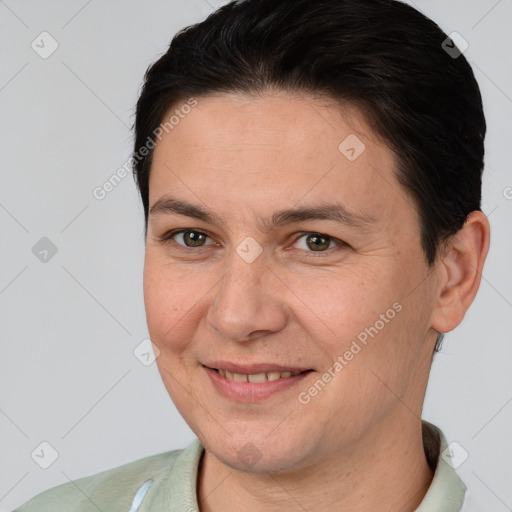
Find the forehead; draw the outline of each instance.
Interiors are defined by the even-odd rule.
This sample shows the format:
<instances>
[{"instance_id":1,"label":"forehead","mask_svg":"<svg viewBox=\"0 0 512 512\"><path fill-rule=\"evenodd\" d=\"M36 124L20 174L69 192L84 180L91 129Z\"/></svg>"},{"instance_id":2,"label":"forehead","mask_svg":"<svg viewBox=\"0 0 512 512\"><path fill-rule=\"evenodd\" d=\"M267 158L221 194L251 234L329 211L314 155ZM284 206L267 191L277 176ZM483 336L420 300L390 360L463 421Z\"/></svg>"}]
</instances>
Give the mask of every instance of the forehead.
<instances>
[{"instance_id":1,"label":"forehead","mask_svg":"<svg viewBox=\"0 0 512 512\"><path fill-rule=\"evenodd\" d=\"M261 96L253 96L231 93L197 98L197 105L170 130L163 134L154 151L150 180L150 206L162 196L172 190L173 194L191 199L202 199L218 211L240 207L241 199L257 207L269 208L269 204L286 205L316 202L320 199L343 202L350 209L361 211L371 216L380 216L397 206L397 197L407 200L394 174L395 155L386 144L378 139L365 122L363 115L353 106L341 106L332 99L280 92ZM173 105L171 112L179 109L179 105Z\"/></svg>"},{"instance_id":2,"label":"forehead","mask_svg":"<svg viewBox=\"0 0 512 512\"><path fill-rule=\"evenodd\" d=\"M238 150L237 144L244 144L244 151L251 147L255 150L284 149L292 149L302 154L310 154L316 156L319 151L329 145L336 150L340 142L348 135L356 135L371 142L385 151L387 147L385 143L379 140L367 125L362 113L355 106L348 104L341 105L331 98L324 96L313 96L303 93L288 93L280 90L261 95L234 93L220 93L198 98L197 104L187 115L182 115L176 126L164 138L177 140L188 145L198 144L213 151L229 148L232 152ZM176 109L180 110L179 105L173 105L164 119L168 119ZM324 135L322 139L313 136Z\"/></svg>"}]
</instances>

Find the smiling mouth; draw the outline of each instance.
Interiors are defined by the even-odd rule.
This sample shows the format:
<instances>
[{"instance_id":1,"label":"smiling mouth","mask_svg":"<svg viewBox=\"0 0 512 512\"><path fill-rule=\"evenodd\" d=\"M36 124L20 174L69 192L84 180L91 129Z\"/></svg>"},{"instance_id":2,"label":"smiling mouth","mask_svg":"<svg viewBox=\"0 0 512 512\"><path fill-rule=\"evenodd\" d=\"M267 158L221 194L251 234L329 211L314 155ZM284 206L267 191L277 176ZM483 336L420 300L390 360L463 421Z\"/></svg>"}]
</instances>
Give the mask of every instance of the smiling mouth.
<instances>
[{"instance_id":1,"label":"smiling mouth","mask_svg":"<svg viewBox=\"0 0 512 512\"><path fill-rule=\"evenodd\" d=\"M221 376L229 380L237 382L264 383L268 381L274 381L288 378L313 371L311 369L302 371L292 372L288 371L280 372L279 371L263 372L252 374L233 373L223 369L213 368L209 369L214 370Z\"/></svg>"}]
</instances>

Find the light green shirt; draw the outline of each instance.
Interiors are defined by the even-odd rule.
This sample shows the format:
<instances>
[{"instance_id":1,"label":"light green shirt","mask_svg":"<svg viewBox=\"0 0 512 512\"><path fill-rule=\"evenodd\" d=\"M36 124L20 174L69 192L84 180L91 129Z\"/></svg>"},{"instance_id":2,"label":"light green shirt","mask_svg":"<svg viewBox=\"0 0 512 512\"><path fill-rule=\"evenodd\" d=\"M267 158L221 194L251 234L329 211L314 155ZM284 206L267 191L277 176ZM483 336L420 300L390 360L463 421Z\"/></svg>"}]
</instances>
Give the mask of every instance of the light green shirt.
<instances>
[{"instance_id":1,"label":"light green shirt","mask_svg":"<svg viewBox=\"0 0 512 512\"><path fill-rule=\"evenodd\" d=\"M14 512L198 512L196 483L199 463L204 450L197 437L188 447L144 458L104 472L63 484L37 495ZM452 467L446 454L447 444L443 434L438 428L423 420L423 436L426 456L429 463L435 470L434 477L424 498L416 512L482 512L482 508L474 508L465 501L466 487Z\"/></svg>"}]
</instances>

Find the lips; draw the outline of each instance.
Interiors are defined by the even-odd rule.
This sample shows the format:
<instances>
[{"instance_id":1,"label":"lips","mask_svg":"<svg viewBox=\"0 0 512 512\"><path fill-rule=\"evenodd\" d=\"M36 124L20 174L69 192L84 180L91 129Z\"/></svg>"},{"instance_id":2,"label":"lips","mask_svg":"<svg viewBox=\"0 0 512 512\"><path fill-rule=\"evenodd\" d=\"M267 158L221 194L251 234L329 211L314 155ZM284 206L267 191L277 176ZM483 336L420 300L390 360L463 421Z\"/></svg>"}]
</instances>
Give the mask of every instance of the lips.
<instances>
[{"instance_id":1,"label":"lips","mask_svg":"<svg viewBox=\"0 0 512 512\"><path fill-rule=\"evenodd\" d=\"M208 365L202 364L203 368L214 388L221 396L237 403L262 403L273 396L288 392L297 386L315 370L266 363L246 365L242 365L221 361L223 362L209 362ZM229 369L238 371L233 372Z\"/></svg>"},{"instance_id":2,"label":"lips","mask_svg":"<svg viewBox=\"0 0 512 512\"><path fill-rule=\"evenodd\" d=\"M216 371L221 376L231 381L238 382L263 383L293 377L313 370L303 368L277 365L268 363L264 363L247 365L241 365L228 362L218 361L220 362L213 362L203 366Z\"/></svg>"},{"instance_id":3,"label":"lips","mask_svg":"<svg viewBox=\"0 0 512 512\"><path fill-rule=\"evenodd\" d=\"M211 369L228 371L232 373L247 375L262 373L278 372L282 373L284 372L299 373L313 369L310 368L302 367L296 367L284 365L279 365L272 363L256 363L244 365L234 363L226 361L212 361L207 363L203 363L203 366Z\"/></svg>"}]
</instances>

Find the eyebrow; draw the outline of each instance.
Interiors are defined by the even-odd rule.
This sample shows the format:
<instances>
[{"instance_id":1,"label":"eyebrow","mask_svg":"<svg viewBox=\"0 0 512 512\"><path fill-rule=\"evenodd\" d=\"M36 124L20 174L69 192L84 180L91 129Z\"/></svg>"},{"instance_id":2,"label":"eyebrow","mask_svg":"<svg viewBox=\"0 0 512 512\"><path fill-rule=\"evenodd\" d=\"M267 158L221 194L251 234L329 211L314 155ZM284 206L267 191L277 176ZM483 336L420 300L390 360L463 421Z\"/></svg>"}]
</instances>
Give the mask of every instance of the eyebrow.
<instances>
[{"instance_id":1,"label":"eyebrow","mask_svg":"<svg viewBox=\"0 0 512 512\"><path fill-rule=\"evenodd\" d=\"M362 228L376 221L376 217L360 212L351 211L339 203L326 203L317 205L301 207L276 211L268 219L259 219L262 230L271 230L284 225L313 220L328 220L343 224L351 227ZM176 214L194 218L205 223L222 225L226 223L218 215L200 206L169 196L164 196L155 202L149 211L150 215L159 215L163 214L170 215Z\"/></svg>"}]
</instances>

